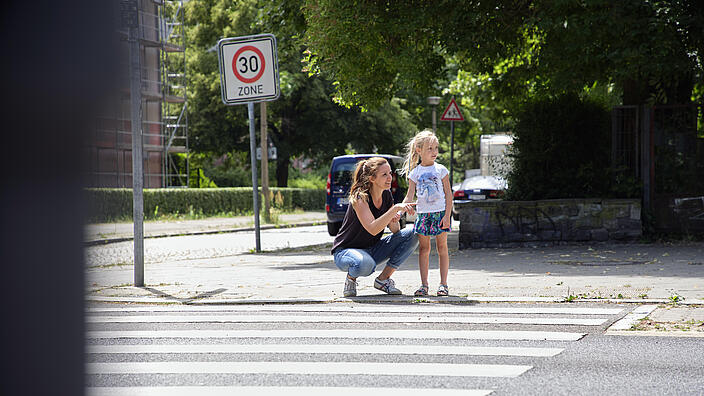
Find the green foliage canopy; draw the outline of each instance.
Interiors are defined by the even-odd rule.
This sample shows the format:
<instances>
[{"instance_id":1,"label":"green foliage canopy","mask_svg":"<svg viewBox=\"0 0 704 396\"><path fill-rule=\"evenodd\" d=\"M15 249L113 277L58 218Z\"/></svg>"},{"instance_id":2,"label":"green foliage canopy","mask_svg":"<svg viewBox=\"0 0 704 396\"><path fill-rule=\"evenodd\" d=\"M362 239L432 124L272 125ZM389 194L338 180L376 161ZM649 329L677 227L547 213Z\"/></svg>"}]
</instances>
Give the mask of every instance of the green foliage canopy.
<instances>
[{"instance_id":1,"label":"green foliage canopy","mask_svg":"<svg viewBox=\"0 0 704 396\"><path fill-rule=\"evenodd\" d=\"M328 163L334 155L344 154L346 150L396 153L406 139L415 129L407 112L401 109L398 102L389 102L365 114L358 109L340 106L332 100L334 85L321 76L311 76L302 70L301 60L304 56L304 48L297 37L305 33L305 22L298 1L271 0L196 0L186 4L186 19L188 44L187 63L189 82L189 124L194 150L201 153L210 153L217 156L235 151L249 152L249 137L247 112L244 106L224 106L220 98L220 81L217 56L214 45L222 38L272 32L277 38L281 95L279 99L268 103L267 108L269 135L277 149L276 178L279 186L287 186L289 166L292 158L302 156L316 160L318 164Z\"/></svg>"},{"instance_id":2,"label":"green foliage canopy","mask_svg":"<svg viewBox=\"0 0 704 396\"><path fill-rule=\"evenodd\" d=\"M615 83L622 87L625 102L640 103L648 100L660 103L690 101L693 86L702 84L702 55L704 51L704 3L684 0L582 0L578 1L538 0L447 0L431 2L420 0L383 1L305 0L303 10L308 23L306 39L310 52L307 62L312 71L322 72L339 83L337 94L342 103L376 105L408 86L418 90L429 90L442 73L444 65L450 60L457 62L462 70L491 77L491 85L499 97L514 98L514 104L522 103L529 97L578 92L597 83Z\"/></svg>"}]
</instances>

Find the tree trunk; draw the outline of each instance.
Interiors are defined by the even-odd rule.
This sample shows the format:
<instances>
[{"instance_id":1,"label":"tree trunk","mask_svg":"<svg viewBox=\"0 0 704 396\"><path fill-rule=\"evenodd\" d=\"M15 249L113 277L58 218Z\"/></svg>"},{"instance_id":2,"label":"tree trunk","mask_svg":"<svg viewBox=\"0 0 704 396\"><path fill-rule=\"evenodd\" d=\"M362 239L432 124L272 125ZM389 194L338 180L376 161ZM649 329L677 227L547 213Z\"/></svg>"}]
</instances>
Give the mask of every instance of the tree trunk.
<instances>
[{"instance_id":1,"label":"tree trunk","mask_svg":"<svg viewBox=\"0 0 704 396\"><path fill-rule=\"evenodd\" d=\"M646 103L649 96L649 89L647 81L638 80L634 79L628 79L623 82L623 105L640 105Z\"/></svg>"},{"instance_id":2,"label":"tree trunk","mask_svg":"<svg viewBox=\"0 0 704 396\"><path fill-rule=\"evenodd\" d=\"M694 87L694 77L691 73L679 75L672 90L673 100L670 101L671 104L691 104L692 100L692 94Z\"/></svg>"},{"instance_id":3,"label":"tree trunk","mask_svg":"<svg viewBox=\"0 0 704 396\"><path fill-rule=\"evenodd\" d=\"M290 139L292 135L291 130L291 119L287 116L285 111L281 117L281 123L280 130L277 130L276 136L277 152L276 172L277 186L280 187L287 187L288 185L289 166L291 161L291 147L287 144L287 139Z\"/></svg>"},{"instance_id":4,"label":"tree trunk","mask_svg":"<svg viewBox=\"0 0 704 396\"><path fill-rule=\"evenodd\" d=\"M276 171L277 187L287 187L288 181L288 174L289 170L290 158L288 154L284 155L280 151L277 155L276 167Z\"/></svg>"}]
</instances>

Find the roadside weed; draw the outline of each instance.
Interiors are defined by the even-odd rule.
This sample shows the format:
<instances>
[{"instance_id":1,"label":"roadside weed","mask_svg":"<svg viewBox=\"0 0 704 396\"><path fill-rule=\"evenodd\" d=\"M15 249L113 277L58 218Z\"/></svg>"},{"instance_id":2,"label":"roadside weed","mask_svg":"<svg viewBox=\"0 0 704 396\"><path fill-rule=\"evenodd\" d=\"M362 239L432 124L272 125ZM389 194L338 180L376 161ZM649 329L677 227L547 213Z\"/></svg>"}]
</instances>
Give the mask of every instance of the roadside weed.
<instances>
[{"instance_id":1,"label":"roadside weed","mask_svg":"<svg viewBox=\"0 0 704 396\"><path fill-rule=\"evenodd\" d=\"M676 305L682 302L685 298L675 293L668 298L670 304L675 305Z\"/></svg>"}]
</instances>

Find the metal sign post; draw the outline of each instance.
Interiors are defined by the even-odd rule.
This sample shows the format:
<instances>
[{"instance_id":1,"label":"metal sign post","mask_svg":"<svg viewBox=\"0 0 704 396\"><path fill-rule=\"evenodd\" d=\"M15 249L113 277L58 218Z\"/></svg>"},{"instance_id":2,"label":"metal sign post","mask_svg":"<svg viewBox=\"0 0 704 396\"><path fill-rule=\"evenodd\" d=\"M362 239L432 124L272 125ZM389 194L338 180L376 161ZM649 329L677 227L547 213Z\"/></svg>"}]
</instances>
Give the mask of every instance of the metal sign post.
<instances>
[{"instance_id":1,"label":"metal sign post","mask_svg":"<svg viewBox=\"0 0 704 396\"><path fill-rule=\"evenodd\" d=\"M227 105L235 105L247 103L248 107L252 177L256 252L261 252L260 235L258 193L256 158L256 149L254 115L254 103L259 102L276 100L280 94L276 40L274 36L270 34L257 35L223 39L218 42L218 55L221 80L221 92L223 103Z\"/></svg>"},{"instance_id":2,"label":"metal sign post","mask_svg":"<svg viewBox=\"0 0 704 396\"><path fill-rule=\"evenodd\" d=\"M255 248L257 253L261 251L260 232L260 223L259 214L258 195L257 168L255 151L256 151L255 133L254 102L248 102L249 131L250 137L250 150L252 174L253 196L254 221L255 225Z\"/></svg>"},{"instance_id":3,"label":"metal sign post","mask_svg":"<svg viewBox=\"0 0 704 396\"><path fill-rule=\"evenodd\" d=\"M137 0L126 0L121 3L122 13L122 24L128 28L129 58L130 82L131 110L132 156L133 203L134 285L138 287L144 286L144 244L143 221L143 155L142 122L141 75L139 33L139 9Z\"/></svg>"},{"instance_id":4,"label":"metal sign post","mask_svg":"<svg viewBox=\"0 0 704 396\"><path fill-rule=\"evenodd\" d=\"M452 188L453 182L453 178L454 148L454 120L450 120L451 132L451 144L450 159L449 180L451 188Z\"/></svg>"},{"instance_id":5,"label":"metal sign post","mask_svg":"<svg viewBox=\"0 0 704 396\"><path fill-rule=\"evenodd\" d=\"M450 160L449 177L450 185L452 188L453 180L453 167L454 145L454 121L465 121L458 106L455 101L455 98L453 97L450 103L445 110L441 118L442 121L450 121L451 131L451 143Z\"/></svg>"}]
</instances>

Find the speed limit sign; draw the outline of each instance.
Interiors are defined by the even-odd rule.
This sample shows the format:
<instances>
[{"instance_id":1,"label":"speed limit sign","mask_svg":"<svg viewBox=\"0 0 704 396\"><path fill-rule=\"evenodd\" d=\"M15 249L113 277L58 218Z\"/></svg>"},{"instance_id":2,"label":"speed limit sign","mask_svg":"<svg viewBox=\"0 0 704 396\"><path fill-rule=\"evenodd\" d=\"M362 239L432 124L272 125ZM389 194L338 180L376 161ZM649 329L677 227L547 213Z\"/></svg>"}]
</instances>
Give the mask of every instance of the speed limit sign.
<instances>
[{"instance_id":1,"label":"speed limit sign","mask_svg":"<svg viewBox=\"0 0 704 396\"><path fill-rule=\"evenodd\" d=\"M227 105L274 100L278 98L280 90L279 86L278 65L275 36L269 34L222 39L218 43L218 51L221 81L222 100Z\"/></svg>"}]
</instances>

